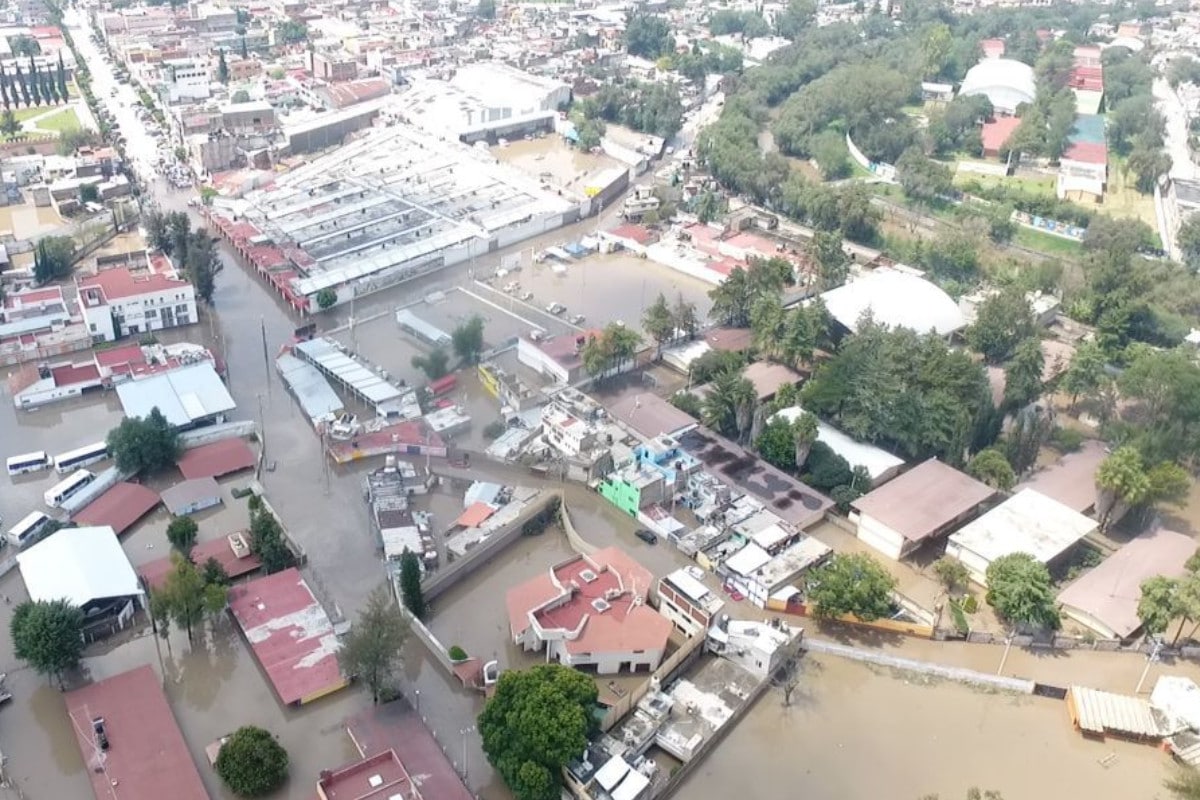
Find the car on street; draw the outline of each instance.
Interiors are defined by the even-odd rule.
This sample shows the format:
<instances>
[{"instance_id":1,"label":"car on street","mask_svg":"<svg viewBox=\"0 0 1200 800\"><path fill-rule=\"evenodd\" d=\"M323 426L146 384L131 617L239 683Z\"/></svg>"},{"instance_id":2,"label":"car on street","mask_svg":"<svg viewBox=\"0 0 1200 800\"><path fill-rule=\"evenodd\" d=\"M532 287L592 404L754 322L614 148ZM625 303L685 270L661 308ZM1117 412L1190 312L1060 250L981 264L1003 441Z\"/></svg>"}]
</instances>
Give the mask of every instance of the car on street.
<instances>
[{"instance_id":1,"label":"car on street","mask_svg":"<svg viewBox=\"0 0 1200 800\"><path fill-rule=\"evenodd\" d=\"M551 302L546 307L546 311L551 314L560 315L566 311L566 307L560 303L556 302Z\"/></svg>"},{"instance_id":2,"label":"car on street","mask_svg":"<svg viewBox=\"0 0 1200 800\"><path fill-rule=\"evenodd\" d=\"M519 299L525 302L531 301L534 297L533 293L529 291L525 291L520 295Z\"/></svg>"},{"instance_id":3,"label":"car on street","mask_svg":"<svg viewBox=\"0 0 1200 800\"><path fill-rule=\"evenodd\" d=\"M658 538L656 534L649 530L644 528L640 528L635 531L635 536L647 544L652 545L656 545L658 542Z\"/></svg>"},{"instance_id":4,"label":"car on street","mask_svg":"<svg viewBox=\"0 0 1200 800\"><path fill-rule=\"evenodd\" d=\"M585 320L585 316L581 314L574 314L569 319L570 324L578 325L582 324Z\"/></svg>"}]
</instances>

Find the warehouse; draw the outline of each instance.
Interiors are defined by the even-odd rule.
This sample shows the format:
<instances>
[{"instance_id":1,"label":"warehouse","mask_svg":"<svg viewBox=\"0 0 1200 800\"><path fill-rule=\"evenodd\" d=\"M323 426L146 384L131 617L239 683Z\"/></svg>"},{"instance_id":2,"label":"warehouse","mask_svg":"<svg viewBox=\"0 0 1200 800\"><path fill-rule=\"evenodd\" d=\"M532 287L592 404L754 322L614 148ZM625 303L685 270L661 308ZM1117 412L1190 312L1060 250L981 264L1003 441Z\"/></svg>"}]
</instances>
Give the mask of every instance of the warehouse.
<instances>
[{"instance_id":1,"label":"warehouse","mask_svg":"<svg viewBox=\"0 0 1200 800\"><path fill-rule=\"evenodd\" d=\"M296 308L312 308L311 300L324 289L334 291L338 302L456 264L558 228L579 219L578 203L541 187L537 181L497 162L488 152L431 136L405 124L376 129L351 143L279 177L270 187L251 192L244 199L224 201L213 215L214 227L231 240L237 252L257 267Z\"/></svg>"}]
</instances>

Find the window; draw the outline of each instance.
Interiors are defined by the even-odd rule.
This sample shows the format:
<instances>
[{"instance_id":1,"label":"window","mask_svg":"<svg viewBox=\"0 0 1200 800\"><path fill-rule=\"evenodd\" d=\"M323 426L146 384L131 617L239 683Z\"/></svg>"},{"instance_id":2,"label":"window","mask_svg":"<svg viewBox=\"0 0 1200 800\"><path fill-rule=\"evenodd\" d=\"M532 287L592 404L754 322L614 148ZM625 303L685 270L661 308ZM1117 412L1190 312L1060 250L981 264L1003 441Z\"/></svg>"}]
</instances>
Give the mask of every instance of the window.
<instances>
[{"instance_id":1,"label":"window","mask_svg":"<svg viewBox=\"0 0 1200 800\"><path fill-rule=\"evenodd\" d=\"M89 327L90 327L90 332L94 333L97 332L97 327L95 323L91 323Z\"/></svg>"}]
</instances>

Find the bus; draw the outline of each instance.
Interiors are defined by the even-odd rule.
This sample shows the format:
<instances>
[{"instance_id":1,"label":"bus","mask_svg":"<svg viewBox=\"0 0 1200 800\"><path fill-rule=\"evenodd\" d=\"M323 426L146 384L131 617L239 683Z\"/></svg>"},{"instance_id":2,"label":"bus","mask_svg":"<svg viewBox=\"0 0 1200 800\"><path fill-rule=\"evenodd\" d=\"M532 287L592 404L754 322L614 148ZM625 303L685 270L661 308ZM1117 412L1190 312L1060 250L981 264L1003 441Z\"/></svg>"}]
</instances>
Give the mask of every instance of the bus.
<instances>
[{"instance_id":1,"label":"bus","mask_svg":"<svg viewBox=\"0 0 1200 800\"><path fill-rule=\"evenodd\" d=\"M37 451L7 458L7 472L11 476L43 470L50 466L50 459L44 451Z\"/></svg>"},{"instance_id":2,"label":"bus","mask_svg":"<svg viewBox=\"0 0 1200 800\"><path fill-rule=\"evenodd\" d=\"M8 543L18 547L22 547L36 540L39 536L51 522L51 518L40 511L33 511L5 533L5 538Z\"/></svg>"},{"instance_id":3,"label":"bus","mask_svg":"<svg viewBox=\"0 0 1200 800\"><path fill-rule=\"evenodd\" d=\"M56 508L89 484L96 478L91 471L80 469L44 493L44 498L46 505L52 508Z\"/></svg>"},{"instance_id":4,"label":"bus","mask_svg":"<svg viewBox=\"0 0 1200 800\"><path fill-rule=\"evenodd\" d=\"M54 469L61 475L95 463L109 457L108 448L106 442L100 442L66 452L54 458Z\"/></svg>"}]
</instances>

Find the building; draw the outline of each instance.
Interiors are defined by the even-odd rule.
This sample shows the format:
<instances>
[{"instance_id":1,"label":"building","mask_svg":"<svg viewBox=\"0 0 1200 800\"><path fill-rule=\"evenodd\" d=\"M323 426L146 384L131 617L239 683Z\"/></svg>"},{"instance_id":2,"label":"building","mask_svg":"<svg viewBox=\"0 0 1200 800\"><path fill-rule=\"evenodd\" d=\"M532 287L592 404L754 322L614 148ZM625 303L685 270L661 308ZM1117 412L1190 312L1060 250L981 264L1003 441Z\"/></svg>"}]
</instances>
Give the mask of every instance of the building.
<instances>
[{"instance_id":1,"label":"building","mask_svg":"<svg viewBox=\"0 0 1200 800\"><path fill-rule=\"evenodd\" d=\"M111 526L65 528L16 556L30 599L36 602L63 600L83 611L89 628L101 622L122 628L144 604L145 594Z\"/></svg>"},{"instance_id":2,"label":"building","mask_svg":"<svg viewBox=\"0 0 1200 800\"><path fill-rule=\"evenodd\" d=\"M183 481L161 492L161 499L168 511L174 516L186 516L219 505L223 502L220 486L213 477L202 477Z\"/></svg>"},{"instance_id":3,"label":"building","mask_svg":"<svg viewBox=\"0 0 1200 800\"><path fill-rule=\"evenodd\" d=\"M348 679L342 675L337 660L337 652L340 646L332 622L297 569L290 568L231 588L229 594L229 606L280 701L287 705L301 705L323 697L348 685Z\"/></svg>"},{"instance_id":4,"label":"building","mask_svg":"<svg viewBox=\"0 0 1200 800\"><path fill-rule=\"evenodd\" d=\"M1033 68L1019 61L1005 58L984 58L967 72L959 91L959 96L986 96L997 113L1014 115L1020 105L1034 102L1036 95L1036 83Z\"/></svg>"},{"instance_id":5,"label":"building","mask_svg":"<svg viewBox=\"0 0 1200 800\"><path fill-rule=\"evenodd\" d=\"M635 517L643 507L653 504L672 502L677 494L685 490L689 477L700 471L702 465L693 455L681 449L677 441L668 436L660 436L633 449L632 463L606 476L598 487L599 493L620 509Z\"/></svg>"},{"instance_id":6,"label":"building","mask_svg":"<svg viewBox=\"0 0 1200 800\"><path fill-rule=\"evenodd\" d=\"M323 770L317 783L317 797L321 800L392 800L396 798L421 800L420 780L414 780L393 750L389 749L334 770Z\"/></svg>"},{"instance_id":7,"label":"building","mask_svg":"<svg viewBox=\"0 0 1200 800\"><path fill-rule=\"evenodd\" d=\"M986 587L986 568L998 558L1015 553L1025 553L1047 566L1085 537L1099 529L1097 522L1031 489L1025 489L951 535L947 541L946 555L959 560L967 569L974 581Z\"/></svg>"},{"instance_id":8,"label":"building","mask_svg":"<svg viewBox=\"0 0 1200 800\"><path fill-rule=\"evenodd\" d=\"M210 67L206 59L169 59L162 63L160 71L161 79L161 91L170 105L207 99L211 93L211 82Z\"/></svg>"},{"instance_id":9,"label":"building","mask_svg":"<svg viewBox=\"0 0 1200 800\"><path fill-rule=\"evenodd\" d=\"M672 405L666 400L651 393L638 390L633 390L608 403L607 408L609 415L644 438L652 439L662 435L673 435L695 426L698 422L685 412Z\"/></svg>"},{"instance_id":10,"label":"building","mask_svg":"<svg viewBox=\"0 0 1200 800\"><path fill-rule=\"evenodd\" d=\"M1012 116L1001 116L984 122L981 129L982 155L987 158L999 158L1006 148L1007 142L1021 124L1020 118Z\"/></svg>"},{"instance_id":11,"label":"building","mask_svg":"<svg viewBox=\"0 0 1200 800\"><path fill-rule=\"evenodd\" d=\"M891 328L904 327L922 334L931 331L944 336L960 330L965 324L962 314L954 300L938 286L907 269L883 267L873 270L836 288L819 295L834 320L847 331L855 332L863 316L869 312L875 323Z\"/></svg>"},{"instance_id":12,"label":"building","mask_svg":"<svg viewBox=\"0 0 1200 800\"><path fill-rule=\"evenodd\" d=\"M904 466L904 460L876 446L857 441L833 426L817 418L817 440L830 448L835 454L844 458L851 468L858 466L864 467L871 478L871 486L877 487L894 477ZM799 405L779 410L776 415L793 422L805 412Z\"/></svg>"},{"instance_id":13,"label":"building","mask_svg":"<svg viewBox=\"0 0 1200 800\"><path fill-rule=\"evenodd\" d=\"M1126 640L1133 636L1143 625L1137 611L1143 581L1156 576L1179 578L1186 573L1185 562L1197 549L1196 541L1188 536L1162 528L1139 536L1123 546L1098 566L1082 575L1059 593L1058 598L1063 613L1103 637Z\"/></svg>"},{"instance_id":14,"label":"building","mask_svg":"<svg viewBox=\"0 0 1200 800\"><path fill-rule=\"evenodd\" d=\"M552 402L543 407L541 416L543 433L548 443L557 450L568 456L577 457L593 450L597 443L598 430L587 420L582 419L557 402Z\"/></svg>"},{"instance_id":15,"label":"building","mask_svg":"<svg viewBox=\"0 0 1200 800\"><path fill-rule=\"evenodd\" d=\"M177 462L177 466L185 479L217 478L254 467L257 460L254 453L245 441L239 438L229 438L185 450Z\"/></svg>"},{"instance_id":16,"label":"building","mask_svg":"<svg viewBox=\"0 0 1200 800\"><path fill-rule=\"evenodd\" d=\"M227 413L237 408L232 397L211 363L207 361L185 365L171 371L154 374L139 380L125 382L116 387L125 416L140 418L148 416L153 408L157 408L172 426L184 429L225 421Z\"/></svg>"},{"instance_id":17,"label":"building","mask_svg":"<svg viewBox=\"0 0 1200 800\"><path fill-rule=\"evenodd\" d=\"M799 627L790 627L780 619L772 619L766 622L724 618L716 625L709 629L706 646L709 651L725 658L744 669L760 680L767 680L774 676L789 658L794 657L798 650L803 632Z\"/></svg>"},{"instance_id":18,"label":"building","mask_svg":"<svg viewBox=\"0 0 1200 800\"><path fill-rule=\"evenodd\" d=\"M88 330L95 342L110 342L128 335L137 335L191 324L199 321L194 287L188 282L161 272L135 272L125 267L104 270L76 281L79 307Z\"/></svg>"},{"instance_id":19,"label":"building","mask_svg":"<svg viewBox=\"0 0 1200 800\"><path fill-rule=\"evenodd\" d=\"M1097 496L1095 473L1107 455L1104 442L1090 440L1083 443L1079 450L1065 454L1054 463L1041 468L1015 487L1015 492L1027 488L1032 489L1082 514L1089 514L1095 507Z\"/></svg>"},{"instance_id":20,"label":"building","mask_svg":"<svg viewBox=\"0 0 1200 800\"><path fill-rule=\"evenodd\" d=\"M899 560L914 552L926 542L939 538L979 513L983 506L996 494L993 489L934 458L928 460L851 503L851 521L856 524L856 534L859 539L890 558Z\"/></svg>"},{"instance_id":21,"label":"building","mask_svg":"<svg viewBox=\"0 0 1200 800\"><path fill-rule=\"evenodd\" d=\"M210 800L165 695L162 681L150 666L145 665L66 693L64 697L66 709L96 800L162 800Z\"/></svg>"},{"instance_id":22,"label":"building","mask_svg":"<svg viewBox=\"0 0 1200 800\"><path fill-rule=\"evenodd\" d=\"M654 581L651 573L617 548L604 548L589 556L577 556L510 590L506 599L513 642L527 651L546 650L548 659L573 667L593 667L600 676L624 671L655 670L663 658L673 623L645 603Z\"/></svg>"},{"instance_id":23,"label":"building","mask_svg":"<svg viewBox=\"0 0 1200 800\"><path fill-rule=\"evenodd\" d=\"M724 603L720 596L684 569L679 569L660 579L657 587L658 611L688 636L704 635L714 622Z\"/></svg>"},{"instance_id":24,"label":"building","mask_svg":"<svg viewBox=\"0 0 1200 800\"><path fill-rule=\"evenodd\" d=\"M543 336L523 335L518 338L518 358L519 362L542 375L560 384L572 384L586 377L587 373L583 365L582 352L589 339L601 335L600 330L590 330L581 332L564 334L547 338Z\"/></svg>"},{"instance_id":25,"label":"building","mask_svg":"<svg viewBox=\"0 0 1200 800\"><path fill-rule=\"evenodd\" d=\"M158 493L144 485L122 481L117 483L72 515L72 521L78 525L111 527L118 536L158 505L160 501Z\"/></svg>"},{"instance_id":26,"label":"building","mask_svg":"<svg viewBox=\"0 0 1200 800\"><path fill-rule=\"evenodd\" d=\"M1077 64L1070 72L1067 85L1072 91L1075 96L1077 113L1083 115L1095 115L1101 112L1104 94L1104 85L1102 68L1098 66L1082 66Z\"/></svg>"},{"instance_id":27,"label":"building","mask_svg":"<svg viewBox=\"0 0 1200 800\"><path fill-rule=\"evenodd\" d=\"M343 50L335 51L315 51L310 54L310 69L314 78L325 81L333 82L354 80L358 75L358 63L351 55Z\"/></svg>"},{"instance_id":28,"label":"building","mask_svg":"<svg viewBox=\"0 0 1200 800\"><path fill-rule=\"evenodd\" d=\"M769 599L785 599L794 592L794 584L801 575L820 564L832 554L832 549L813 537L791 534L785 532L784 545L769 549L754 539L717 566L717 574L728 584L760 608L766 608ZM778 533L778 529L763 532L769 537Z\"/></svg>"},{"instance_id":29,"label":"building","mask_svg":"<svg viewBox=\"0 0 1200 800\"><path fill-rule=\"evenodd\" d=\"M1078 201L1099 202L1103 199L1107 183L1107 149L1104 117L1100 115L1079 115L1068 137L1068 145L1061 157L1056 187L1057 196L1061 199L1069 199Z\"/></svg>"}]
</instances>

